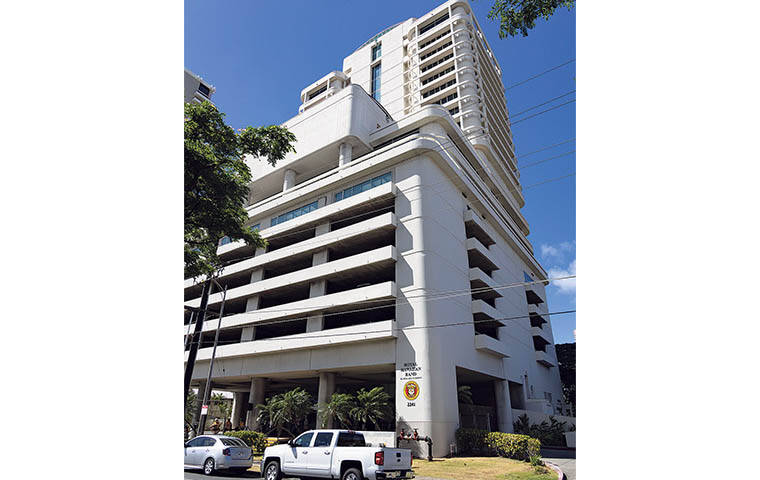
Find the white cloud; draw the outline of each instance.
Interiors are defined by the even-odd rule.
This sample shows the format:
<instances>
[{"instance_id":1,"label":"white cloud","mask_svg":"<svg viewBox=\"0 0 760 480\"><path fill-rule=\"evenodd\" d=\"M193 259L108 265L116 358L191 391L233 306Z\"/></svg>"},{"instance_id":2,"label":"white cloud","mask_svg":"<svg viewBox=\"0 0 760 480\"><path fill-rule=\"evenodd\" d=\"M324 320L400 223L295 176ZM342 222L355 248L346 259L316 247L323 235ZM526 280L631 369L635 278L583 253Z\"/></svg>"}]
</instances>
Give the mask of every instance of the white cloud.
<instances>
[{"instance_id":1,"label":"white cloud","mask_svg":"<svg viewBox=\"0 0 760 480\"><path fill-rule=\"evenodd\" d=\"M554 278L572 276L576 275L576 260L574 259L567 268L553 267L549 269L547 273L549 278ZM576 278L572 278L570 279L557 280L550 282L553 286L557 287L560 293L574 294L576 290Z\"/></svg>"},{"instance_id":2,"label":"white cloud","mask_svg":"<svg viewBox=\"0 0 760 480\"><path fill-rule=\"evenodd\" d=\"M574 243L566 242L562 242L556 246L551 245L547 244L543 244L540 246L541 250L541 256L546 259L553 257L558 260L562 260L565 252L571 252L574 248Z\"/></svg>"}]
</instances>

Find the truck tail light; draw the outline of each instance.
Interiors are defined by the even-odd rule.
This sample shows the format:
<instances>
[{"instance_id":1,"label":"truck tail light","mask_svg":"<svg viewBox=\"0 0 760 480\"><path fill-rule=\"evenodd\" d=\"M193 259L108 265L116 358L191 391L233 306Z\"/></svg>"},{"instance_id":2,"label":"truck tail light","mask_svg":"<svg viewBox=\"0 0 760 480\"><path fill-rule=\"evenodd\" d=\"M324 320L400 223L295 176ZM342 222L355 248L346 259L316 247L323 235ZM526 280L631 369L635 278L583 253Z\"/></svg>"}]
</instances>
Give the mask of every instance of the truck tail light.
<instances>
[{"instance_id":1,"label":"truck tail light","mask_svg":"<svg viewBox=\"0 0 760 480\"><path fill-rule=\"evenodd\" d=\"M375 453L375 464L378 465L383 465L384 463L384 452L382 451L380 451Z\"/></svg>"},{"instance_id":2,"label":"truck tail light","mask_svg":"<svg viewBox=\"0 0 760 480\"><path fill-rule=\"evenodd\" d=\"M224 448L222 452L224 456L230 456L231 453L230 448Z\"/></svg>"}]
</instances>

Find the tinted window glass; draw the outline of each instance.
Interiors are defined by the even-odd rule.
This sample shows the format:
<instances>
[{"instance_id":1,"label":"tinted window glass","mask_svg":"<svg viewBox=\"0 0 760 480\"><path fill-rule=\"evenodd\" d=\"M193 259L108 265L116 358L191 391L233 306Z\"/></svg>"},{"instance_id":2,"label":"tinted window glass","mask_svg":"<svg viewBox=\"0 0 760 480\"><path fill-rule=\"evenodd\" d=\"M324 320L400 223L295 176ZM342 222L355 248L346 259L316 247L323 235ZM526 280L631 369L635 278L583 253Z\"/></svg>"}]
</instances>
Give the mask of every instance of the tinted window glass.
<instances>
[{"instance_id":1,"label":"tinted window glass","mask_svg":"<svg viewBox=\"0 0 760 480\"><path fill-rule=\"evenodd\" d=\"M366 446L364 438L362 434L356 433L340 433L337 442L337 446L358 447L362 447Z\"/></svg>"},{"instance_id":2,"label":"tinted window glass","mask_svg":"<svg viewBox=\"0 0 760 480\"><path fill-rule=\"evenodd\" d=\"M313 431L308 433L304 434L297 438L294 442L296 446L301 447L308 447L310 444L313 435Z\"/></svg>"},{"instance_id":3,"label":"tinted window glass","mask_svg":"<svg viewBox=\"0 0 760 480\"><path fill-rule=\"evenodd\" d=\"M203 440L202 436L201 438L195 438L189 441L188 444L189 447L195 447L200 446Z\"/></svg>"},{"instance_id":4,"label":"tinted window glass","mask_svg":"<svg viewBox=\"0 0 760 480\"><path fill-rule=\"evenodd\" d=\"M206 437L204 442L202 445L202 446L211 447L215 445L216 443L216 439L210 437Z\"/></svg>"},{"instance_id":5,"label":"tinted window glass","mask_svg":"<svg viewBox=\"0 0 760 480\"><path fill-rule=\"evenodd\" d=\"M223 446L243 447L247 447L247 446L242 440L235 438L221 438L220 441L225 445Z\"/></svg>"},{"instance_id":6,"label":"tinted window glass","mask_svg":"<svg viewBox=\"0 0 760 480\"><path fill-rule=\"evenodd\" d=\"M333 433L326 432L318 433L313 447L323 447L330 446L333 437Z\"/></svg>"}]
</instances>

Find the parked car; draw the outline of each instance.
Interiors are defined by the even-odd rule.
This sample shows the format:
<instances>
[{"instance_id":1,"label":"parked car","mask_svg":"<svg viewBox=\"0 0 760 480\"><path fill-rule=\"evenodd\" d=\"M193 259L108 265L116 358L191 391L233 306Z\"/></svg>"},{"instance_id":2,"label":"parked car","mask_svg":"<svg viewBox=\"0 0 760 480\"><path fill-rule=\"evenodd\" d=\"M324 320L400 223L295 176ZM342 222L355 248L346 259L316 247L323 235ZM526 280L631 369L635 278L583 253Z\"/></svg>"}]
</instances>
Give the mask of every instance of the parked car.
<instances>
[{"instance_id":1,"label":"parked car","mask_svg":"<svg viewBox=\"0 0 760 480\"><path fill-rule=\"evenodd\" d=\"M253 458L253 450L241 440L237 438L221 435L204 435L196 437L185 443L184 456L184 468L202 468L205 475L211 475L214 471L224 469L231 471L242 472L247 470L252 466Z\"/></svg>"},{"instance_id":2,"label":"parked car","mask_svg":"<svg viewBox=\"0 0 760 480\"><path fill-rule=\"evenodd\" d=\"M312 430L304 433L285 444L268 447L264 452L262 476L265 480L279 480L284 476L328 478L344 480L362 480L409 479L414 478L411 450L373 446L367 446L364 437L361 433L347 430Z\"/></svg>"}]
</instances>

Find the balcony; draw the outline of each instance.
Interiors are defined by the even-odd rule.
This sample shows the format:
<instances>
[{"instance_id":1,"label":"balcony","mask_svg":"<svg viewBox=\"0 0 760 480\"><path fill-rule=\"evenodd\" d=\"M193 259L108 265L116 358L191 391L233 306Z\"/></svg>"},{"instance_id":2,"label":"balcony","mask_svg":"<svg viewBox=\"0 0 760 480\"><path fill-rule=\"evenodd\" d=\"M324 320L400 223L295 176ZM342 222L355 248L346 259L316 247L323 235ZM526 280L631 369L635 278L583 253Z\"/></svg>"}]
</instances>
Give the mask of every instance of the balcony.
<instances>
[{"instance_id":1,"label":"balcony","mask_svg":"<svg viewBox=\"0 0 760 480\"><path fill-rule=\"evenodd\" d=\"M547 329L535 326L531 326L531 334L535 340L537 338L541 338L540 342L544 344L551 344L552 340L549 333Z\"/></svg>"},{"instance_id":2,"label":"balcony","mask_svg":"<svg viewBox=\"0 0 760 480\"><path fill-rule=\"evenodd\" d=\"M535 356L538 363L550 368L555 366L554 362L546 352L542 351L535 351Z\"/></svg>"},{"instance_id":3,"label":"balcony","mask_svg":"<svg viewBox=\"0 0 760 480\"><path fill-rule=\"evenodd\" d=\"M467 238L466 242L469 264L470 267L477 267L489 274L499 268L491 258L491 252L476 238Z\"/></svg>"},{"instance_id":4,"label":"balcony","mask_svg":"<svg viewBox=\"0 0 760 480\"><path fill-rule=\"evenodd\" d=\"M358 214L362 209L371 210L380 204L385 205L392 199L396 197L397 189L393 183L386 183L341 201L335 202L301 216L296 219L260 230L260 235L268 240L283 234L290 234L292 230L303 230L314 228L318 225L329 221L334 222ZM236 241L220 247L217 252L221 257L246 247L244 241ZM249 213L256 218L261 215L253 209ZM282 206L278 211L286 211L287 207ZM291 205L297 206L297 202Z\"/></svg>"},{"instance_id":5,"label":"balcony","mask_svg":"<svg viewBox=\"0 0 760 480\"><path fill-rule=\"evenodd\" d=\"M464 218L467 237L473 237L478 239L484 246L489 247L495 243L490 234L491 228L487 226L486 222L471 210L467 210L464 215Z\"/></svg>"},{"instance_id":6,"label":"balcony","mask_svg":"<svg viewBox=\"0 0 760 480\"><path fill-rule=\"evenodd\" d=\"M340 312L355 309L358 305L373 301L373 305L379 305L382 300L394 300L397 295L395 283L390 281L334 294L330 294L284 304L269 308L265 308L244 313L223 317L221 328L226 329L254 325L258 323L270 322L274 320L284 320L306 316L319 312ZM219 319L209 319L204 322L203 332L214 331L217 327ZM183 334L187 331L186 325Z\"/></svg>"},{"instance_id":7,"label":"balcony","mask_svg":"<svg viewBox=\"0 0 760 480\"><path fill-rule=\"evenodd\" d=\"M501 358L505 358L509 356L506 346L500 341L491 337L491 336L483 334L476 334L474 342L475 349Z\"/></svg>"},{"instance_id":8,"label":"balcony","mask_svg":"<svg viewBox=\"0 0 760 480\"><path fill-rule=\"evenodd\" d=\"M395 325L394 320L388 320L368 325L364 324L330 330L330 336L326 336L324 331L318 331L262 340L217 346L216 359L227 359L245 356L251 356L292 351L330 347L353 343L384 340L396 338ZM197 361L207 361L211 359L212 348L203 348L198 350ZM185 363L187 358L189 352L185 352Z\"/></svg>"},{"instance_id":9,"label":"balcony","mask_svg":"<svg viewBox=\"0 0 760 480\"><path fill-rule=\"evenodd\" d=\"M477 300L473 300L472 307L473 317L474 321L485 326L498 328L506 325L503 320L499 320L503 316L496 309L484 301L479 299Z\"/></svg>"},{"instance_id":10,"label":"balcony","mask_svg":"<svg viewBox=\"0 0 760 480\"><path fill-rule=\"evenodd\" d=\"M295 256L311 255L315 252L326 248L342 248L368 234L378 236L395 229L397 225L397 217L391 212L383 214L330 232L319 236L307 239L289 246L242 261L226 267L222 270L219 280L223 283L224 279L244 273L261 267L276 268L281 264L293 261ZM195 279L186 279L184 288L189 288L196 284Z\"/></svg>"},{"instance_id":11,"label":"balcony","mask_svg":"<svg viewBox=\"0 0 760 480\"><path fill-rule=\"evenodd\" d=\"M489 299L502 297L502 295L494 288L498 286L495 281L482 270L478 267L469 269L470 284L472 289L478 289L472 293L472 299Z\"/></svg>"},{"instance_id":12,"label":"balcony","mask_svg":"<svg viewBox=\"0 0 760 480\"><path fill-rule=\"evenodd\" d=\"M530 322L532 327L542 327L547 321L543 315L535 305L529 303L528 307Z\"/></svg>"},{"instance_id":13,"label":"balcony","mask_svg":"<svg viewBox=\"0 0 760 480\"><path fill-rule=\"evenodd\" d=\"M526 298L529 305L536 305L536 306L545 302L537 292L537 289L534 284L525 286Z\"/></svg>"},{"instance_id":14,"label":"balcony","mask_svg":"<svg viewBox=\"0 0 760 480\"><path fill-rule=\"evenodd\" d=\"M395 247L389 245L369 251L325 263L257 282L241 286L227 291L227 301L247 298L267 292L280 289L292 289L299 286L308 286L310 282L322 279L355 273L370 274L380 271L387 266L396 262L397 254ZM214 293L209 298L209 306L221 304L222 293ZM186 302L186 305L193 307L200 307L200 297Z\"/></svg>"}]
</instances>

